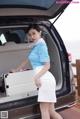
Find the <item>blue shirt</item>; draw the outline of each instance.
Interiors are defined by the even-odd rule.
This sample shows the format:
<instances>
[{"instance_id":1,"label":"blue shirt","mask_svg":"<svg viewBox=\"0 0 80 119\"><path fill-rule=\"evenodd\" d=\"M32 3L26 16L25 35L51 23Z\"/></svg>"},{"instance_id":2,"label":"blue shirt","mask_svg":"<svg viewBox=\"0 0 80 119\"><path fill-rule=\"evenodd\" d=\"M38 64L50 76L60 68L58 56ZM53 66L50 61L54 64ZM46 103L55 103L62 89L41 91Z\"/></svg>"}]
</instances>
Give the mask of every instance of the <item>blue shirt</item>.
<instances>
[{"instance_id":1,"label":"blue shirt","mask_svg":"<svg viewBox=\"0 0 80 119\"><path fill-rule=\"evenodd\" d=\"M45 62L49 62L50 60L49 54L48 53L48 49L46 44L44 40L42 38L38 40L35 44L30 53L28 57L31 63L33 69L34 69L39 66L43 66Z\"/></svg>"}]
</instances>

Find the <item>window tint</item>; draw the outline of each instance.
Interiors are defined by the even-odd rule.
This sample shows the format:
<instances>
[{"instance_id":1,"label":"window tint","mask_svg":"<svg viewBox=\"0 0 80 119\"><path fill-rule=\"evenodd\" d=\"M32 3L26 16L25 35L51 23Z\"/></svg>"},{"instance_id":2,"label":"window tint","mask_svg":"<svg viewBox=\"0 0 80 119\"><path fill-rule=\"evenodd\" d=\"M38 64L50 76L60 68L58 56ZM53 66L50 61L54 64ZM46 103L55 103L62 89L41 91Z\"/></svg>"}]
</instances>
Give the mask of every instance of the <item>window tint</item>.
<instances>
[{"instance_id":1,"label":"window tint","mask_svg":"<svg viewBox=\"0 0 80 119\"><path fill-rule=\"evenodd\" d=\"M1 31L0 29L0 44L1 46L7 43L8 42L13 42L17 44L22 43L26 43L30 42L28 41L26 33L24 29L11 29L13 30L9 29L5 31L6 30L3 30Z\"/></svg>"},{"instance_id":2,"label":"window tint","mask_svg":"<svg viewBox=\"0 0 80 119\"><path fill-rule=\"evenodd\" d=\"M47 9L51 7L52 5L56 0L1 0L0 3L0 8L3 4L3 7L5 5L9 7L11 6L15 6L15 8L17 4L17 6L21 6L26 7L26 6L31 8L35 8L35 7L39 9L40 8Z\"/></svg>"}]
</instances>

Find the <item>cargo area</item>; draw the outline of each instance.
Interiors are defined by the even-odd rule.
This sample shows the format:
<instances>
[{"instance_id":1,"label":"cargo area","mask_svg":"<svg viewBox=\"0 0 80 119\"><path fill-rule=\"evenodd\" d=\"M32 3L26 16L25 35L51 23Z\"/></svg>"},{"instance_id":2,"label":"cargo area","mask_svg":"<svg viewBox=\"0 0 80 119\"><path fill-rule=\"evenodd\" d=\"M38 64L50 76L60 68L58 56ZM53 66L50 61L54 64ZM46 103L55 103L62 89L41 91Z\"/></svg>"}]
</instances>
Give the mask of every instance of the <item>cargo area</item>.
<instances>
[{"instance_id":1,"label":"cargo area","mask_svg":"<svg viewBox=\"0 0 80 119\"><path fill-rule=\"evenodd\" d=\"M33 77L34 72L31 66L30 62L29 61L26 67L22 70L24 71L13 73L9 73L11 69L15 69L23 60L27 58L29 53L33 47L34 44L33 43L28 41L24 28L23 28L16 29L11 29L11 32L10 29L5 30L1 29L3 30L0 29L0 39L1 43L0 48L0 103L12 100L21 99L25 97L27 97L37 95L37 89L34 90L33 82L31 87L30 85L31 85L31 77ZM54 40L50 35L47 30L45 30L43 35L48 47L49 52L51 60L50 62L51 64L50 70L55 77L57 86L56 90L58 91L59 90L62 88L62 78L61 63L60 59L59 52L58 48ZM24 33L24 37L23 35L24 41L21 37L20 39L20 34L23 33ZM2 45L2 40L5 41ZM15 42L18 41L19 39L19 42ZM1 36L2 34L3 36L3 37ZM18 85L19 87L16 86ZM6 75L7 74L9 75Z\"/></svg>"}]
</instances>

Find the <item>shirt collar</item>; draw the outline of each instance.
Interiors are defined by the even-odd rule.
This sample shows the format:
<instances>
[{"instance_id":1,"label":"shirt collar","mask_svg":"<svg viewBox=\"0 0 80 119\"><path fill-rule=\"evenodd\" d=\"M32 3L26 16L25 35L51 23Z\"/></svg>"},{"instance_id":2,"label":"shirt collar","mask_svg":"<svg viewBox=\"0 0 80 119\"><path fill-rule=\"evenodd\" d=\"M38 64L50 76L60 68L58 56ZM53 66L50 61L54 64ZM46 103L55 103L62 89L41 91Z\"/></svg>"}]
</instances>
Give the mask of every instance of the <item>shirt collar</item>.
<instances>
[{"instance_id":1,"label":"shirt collar","mask_svg":"<svg viewBox=\"0 0 80 119\"><path fill-rule=\"evenodd\" d=\"M42 39L44 38L41 38L37 41L36 41L34 45L36 45L40 43L44 43L46 42Z\"/></svg>"}]
</instances>

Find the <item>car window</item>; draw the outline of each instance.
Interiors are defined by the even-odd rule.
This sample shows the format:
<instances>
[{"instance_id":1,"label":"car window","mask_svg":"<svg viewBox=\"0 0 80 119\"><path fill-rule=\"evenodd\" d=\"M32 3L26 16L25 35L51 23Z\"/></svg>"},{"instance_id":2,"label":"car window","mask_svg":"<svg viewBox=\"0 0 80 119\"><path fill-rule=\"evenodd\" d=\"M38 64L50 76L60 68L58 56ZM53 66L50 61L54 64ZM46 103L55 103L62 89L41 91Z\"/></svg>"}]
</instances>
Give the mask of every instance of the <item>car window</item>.
<instances>
[{"instance_id":1,"label":"car window","mask_svg":"<svg viewBox=\"0 0 80 119\"><path fill-rule=\"evenodd\" d=\"M11 42L18 44L25 43L29 43L29 40L28 40L26 31L23 29L7 29L6 31L4 30L1 31L0 29L0 46L2 46L8 43L13 43Z\"/></svg>"},{"instance_id":2,"label":"car window","mask_svg":"<svg viewBox=\"0 0 80 119\"><path fill-rule=\"evenodd\" d=\"M7 44L14 44L12 45L16 44L27 43L32 43L32 41L28 38L27 33L27 27L23 28L13 28L9 29L11 28L3 29L1 30L0 28L0 46L3 46ZM43 32L42 31L42 36L45 40L47 42L46 38L47 40L46 36L47 38L47 36L49 33L45 27L41 26L40 26Z\"/></svg>"}]
</instances>

